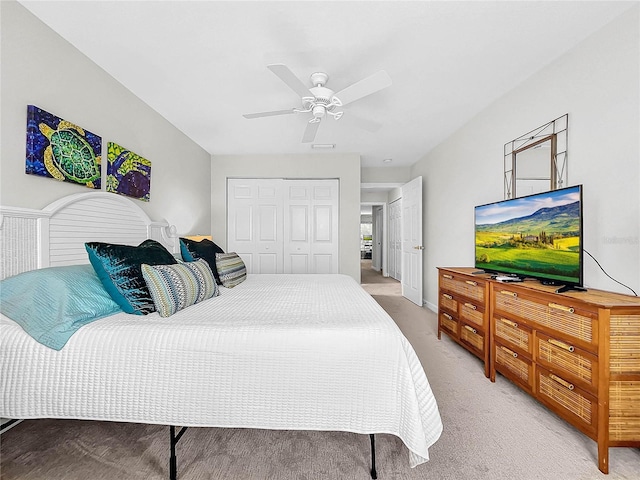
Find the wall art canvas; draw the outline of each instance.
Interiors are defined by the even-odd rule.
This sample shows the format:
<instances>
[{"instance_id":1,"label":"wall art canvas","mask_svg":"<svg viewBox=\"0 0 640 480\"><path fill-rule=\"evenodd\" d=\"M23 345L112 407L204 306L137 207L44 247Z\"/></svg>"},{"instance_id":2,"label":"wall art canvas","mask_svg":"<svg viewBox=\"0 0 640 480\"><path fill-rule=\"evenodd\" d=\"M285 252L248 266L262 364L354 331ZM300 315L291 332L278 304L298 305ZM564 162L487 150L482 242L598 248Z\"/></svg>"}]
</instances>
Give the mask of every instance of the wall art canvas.
<instances>
[{"instance_id":1,"label":"wall art canvas","mask_svg":"<svg viewBox=\"0 0 640 480\"><path fill-rule=\"evenodd\" d=\"M144 201L150 201L151 162L131 151L113 142L108 142L107 153L107 168L106 191L129 196Z\"/></svg>"},{"instance_id":2,"label":"wall art canvas","mask_svg":"<svg viewBox=\"0 0 640 480\"><path fill-rule=\"evenodd\" d=\"M57 180L80 184L95 189L101 189L101 156L102 138L68 121L62 119L33 105L28 105L27 110L26 168L25 173L53 178Z\"/></svg>"}]
</instances>

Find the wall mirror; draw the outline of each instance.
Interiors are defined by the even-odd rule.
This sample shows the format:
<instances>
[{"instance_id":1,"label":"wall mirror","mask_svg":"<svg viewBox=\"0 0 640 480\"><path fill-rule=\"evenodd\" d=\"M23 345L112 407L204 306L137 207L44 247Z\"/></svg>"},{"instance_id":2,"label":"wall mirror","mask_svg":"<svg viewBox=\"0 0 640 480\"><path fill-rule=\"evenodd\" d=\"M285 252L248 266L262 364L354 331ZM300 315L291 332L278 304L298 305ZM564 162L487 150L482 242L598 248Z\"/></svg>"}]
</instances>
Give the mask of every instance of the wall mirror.
<instances>
[{"instance_id":1,"label":"wall mirror","mask_svg":"<svg viewBox=\"0 0 640 480\"><path fill-rule=\"evenodd\" d=\"M568 113L505 144L504 149L504 191L505 199L514 198L557 189L567 187L567 151L568 129Z\"/></svg>"}]
</instances>

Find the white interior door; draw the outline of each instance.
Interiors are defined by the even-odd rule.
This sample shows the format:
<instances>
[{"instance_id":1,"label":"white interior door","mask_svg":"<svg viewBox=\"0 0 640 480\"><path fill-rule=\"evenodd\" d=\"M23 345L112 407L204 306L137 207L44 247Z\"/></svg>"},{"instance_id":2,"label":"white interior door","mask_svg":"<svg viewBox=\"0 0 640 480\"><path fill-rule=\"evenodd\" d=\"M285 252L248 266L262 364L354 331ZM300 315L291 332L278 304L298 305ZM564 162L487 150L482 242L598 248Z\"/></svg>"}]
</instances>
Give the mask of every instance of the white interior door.
<instances>
[{"instance_id":1,"label":"white interior door","mask_svg":"<svg viewBox=\"0 0 640 480\"><path fill-rule=\"evenodd\" d=\"M249 273L283 273L283 249L282 210L281 179L228 179L228 234L227 251L238 253L245 263Z\"/></svg>"},{"instance_id":2,"label":"white interior door","mask_svg":"<svg viewBox=\"0 0 640 480\"><path fill-rule=\"evenodd\" d=\"M284 229L285 233L284 252L284 273L338 273L338 180L285 180L284 213Z\"/></svg>"},{"instance_id":3,"label":"white interior door","mask_svg":"<svg viewBox=\"0 0 640 480\"><path fill-rule=\"evenodd\" d=\"M424 248L422 244L422 177L418 177L402 186L402 213L401 217L402 231L402 262L401 266L402 272L402 295L418 305L422 306L422 278L423 252Z\"/></svg>"}]
</instances>

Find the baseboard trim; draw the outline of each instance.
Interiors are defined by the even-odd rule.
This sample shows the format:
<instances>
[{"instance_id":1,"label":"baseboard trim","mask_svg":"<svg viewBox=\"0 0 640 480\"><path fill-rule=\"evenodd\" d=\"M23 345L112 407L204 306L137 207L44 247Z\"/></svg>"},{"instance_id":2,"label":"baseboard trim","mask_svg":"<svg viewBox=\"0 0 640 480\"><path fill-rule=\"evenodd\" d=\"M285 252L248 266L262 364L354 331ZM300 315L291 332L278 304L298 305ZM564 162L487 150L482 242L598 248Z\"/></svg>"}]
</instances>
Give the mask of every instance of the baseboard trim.
<instances>
[{"instance_id":1,"label":"baseboard trim","mask_svg":"<svg viewBox=\"0 0 640 480\"><path fill-rule=\"evenodd\" d=\"M438 311L437 305L435 305L425 300L423 300L423 305L427 307L430 310L435 313L439 312Z\"/></svg>"}]
</instances>

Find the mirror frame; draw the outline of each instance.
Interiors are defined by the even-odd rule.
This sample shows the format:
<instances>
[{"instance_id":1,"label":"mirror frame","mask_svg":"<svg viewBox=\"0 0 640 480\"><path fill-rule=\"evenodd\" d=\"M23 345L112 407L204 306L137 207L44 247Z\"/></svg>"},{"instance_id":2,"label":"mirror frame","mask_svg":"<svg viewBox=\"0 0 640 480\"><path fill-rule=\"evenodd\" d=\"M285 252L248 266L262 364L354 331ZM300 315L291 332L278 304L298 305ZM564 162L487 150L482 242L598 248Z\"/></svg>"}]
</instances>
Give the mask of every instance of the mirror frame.
<instances>
[{"instance_id":1,"label":"mirror frame","mask_svg":"<svg viewBox=\"0 0 640 480\"><path fill-rule=\"evenodd\" d=\"M567 169L568 118L568 113L560 117L505 144L504 149L504 195L505 199L517 198L516 186L517 182L517 155L525 151L535 147L550 140L551 144L549 163L549 190L564 188L568 182Z\"/></svg>"}]
</instances>

